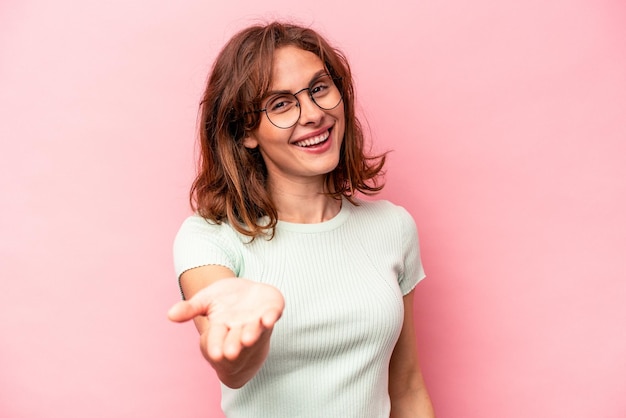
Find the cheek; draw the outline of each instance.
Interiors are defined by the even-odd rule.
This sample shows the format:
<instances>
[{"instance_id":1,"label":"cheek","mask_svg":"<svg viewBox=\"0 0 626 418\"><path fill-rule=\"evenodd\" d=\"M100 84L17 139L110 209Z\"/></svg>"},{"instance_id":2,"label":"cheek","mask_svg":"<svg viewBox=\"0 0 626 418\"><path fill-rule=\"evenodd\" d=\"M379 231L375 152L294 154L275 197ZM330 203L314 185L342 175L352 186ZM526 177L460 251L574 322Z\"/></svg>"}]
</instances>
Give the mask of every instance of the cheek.
<instances>
[{"instance_id":1,"label":"cheek","mask_svg":"<svg viewBox=\"0 0 626 418\"><path fill-rule=\"evenodd\" d=\"M343 142L345 134L346 126L346 122L345 117L343 111L342 111L340 116L338 119L336 126L337 130L338 138Z\"/></svg>"},{"instance_id":2,"label":"cheek","mask_svg":"<svg viewBox=\"0 0 626 418\"><path fill-rule=\"evenodd\" d=\"M292 130L288 129L280 129L271 124L269 121L264 121L257 129L257 136L258 143L261 148L266 147L270 147L275 144L281 144L289 141Z\"/></svg>"},{"instance_id":3,"label":"cheek","mask_svg":"<svg viewBox=\"0 0 626 418\"><path fill-rule=\"evenodd\" d=\"M341 107L337 109L335 113L333 113L333 117L337 120L336 125L339 129L344 130L345 130L346 121L344 108L342 107Z\"/></svg>"}]
</instances>

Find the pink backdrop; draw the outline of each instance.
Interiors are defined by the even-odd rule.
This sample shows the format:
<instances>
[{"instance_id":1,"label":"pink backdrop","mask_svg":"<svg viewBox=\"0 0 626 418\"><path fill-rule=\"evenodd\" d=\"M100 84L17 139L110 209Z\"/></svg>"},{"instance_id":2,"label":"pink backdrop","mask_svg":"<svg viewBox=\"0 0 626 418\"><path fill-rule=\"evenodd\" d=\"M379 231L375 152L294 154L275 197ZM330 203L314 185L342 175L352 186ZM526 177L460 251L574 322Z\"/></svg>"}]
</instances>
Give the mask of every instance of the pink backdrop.
<instances>
[{"instance_id":1,"label":"pink backdrop","mask_svg":"<svg viewBox=\"0 0 626 418\"><path fill-rule=\"evenodd\" d=\"M196 108L203 82L216 51L230 35L259 16L292 17L315 26L346 51L355 70L362 112L369 121L377 150L393 148L384 196L408 208L419 224L428 278L418 289L416 313L422 365L440 418L624 417L626 413L626 51L626 7L620 0L502 1L475 0L354 2L236 1L70 1L4 0L0 5L0 155L2 203L0 222L0 417L218 417L219 398L215 376L199 355L194 327L169 324L164 313L178 297L171 259L171 240L188 211L187 192L193 173Z\"/></svg>"}]
</instances>

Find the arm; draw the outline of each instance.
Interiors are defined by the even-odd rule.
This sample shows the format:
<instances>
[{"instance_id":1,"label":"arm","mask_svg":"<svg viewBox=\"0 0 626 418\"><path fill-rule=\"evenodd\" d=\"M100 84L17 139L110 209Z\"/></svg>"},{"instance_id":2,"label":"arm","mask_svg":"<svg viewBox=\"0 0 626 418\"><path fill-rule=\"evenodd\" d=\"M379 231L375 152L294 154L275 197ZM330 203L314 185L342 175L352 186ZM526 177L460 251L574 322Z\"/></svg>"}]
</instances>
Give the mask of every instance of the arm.
<instances>
[{"instance_id":1,"label":"arm","mask_svg":"<svg viewBox=\"0 0 626 418\"><path fill-rule=\"evenodd\" d=\"M404 321L401 333L390 362L389 391L391 402L391 413L390 418L434 418L435 416L432 404L426 388L419 364L417 353L416 338L414 329L413 310L413 290L404 297Z\"/></svg>"},{"instance_id":2,"label":"arm","mask_svg":"<svg viewBox=\"0 0 626 418\"><path fill-rule=\"evenodd\" d=\"M256 374L263 364L269 351L269 342L273 327L281 315L284 307L284 300L279 291L271 286L234 277L233 272L226 267L212 265L191 269L181 275L181 287L188 300L179 302L169 310L168 315L172 321L183 322L193 319L200 335L200 346L202 354L215 370L220 380L229 387L236 388L243 386Z\"/></svg>"}]
</instances>

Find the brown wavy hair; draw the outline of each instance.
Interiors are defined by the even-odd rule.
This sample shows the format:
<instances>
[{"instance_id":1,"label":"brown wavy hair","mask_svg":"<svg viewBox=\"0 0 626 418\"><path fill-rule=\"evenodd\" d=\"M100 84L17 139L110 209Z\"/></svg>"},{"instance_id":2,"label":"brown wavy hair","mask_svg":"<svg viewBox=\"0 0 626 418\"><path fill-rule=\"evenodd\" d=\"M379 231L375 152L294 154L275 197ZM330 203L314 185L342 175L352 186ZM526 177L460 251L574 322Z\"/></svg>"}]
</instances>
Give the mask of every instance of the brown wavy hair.
<instances>
[{"instance_id":1,"label":"brown wavy hair","mask_svg":"<svg viewBox=\"0 0 626 418\"><path fill-rule=\"evenodd\" d=\"M383 188L381 177L386 155L365 155L363 128L355 115L355 95L350 67L345 56L312 29L288 23L274 22L266 25L252 26L234 35L217 56L208 80L199 109L199 131L200 152L197 175L191 188L190 201L192 208L205 218L216 223L226 220L239 232L253 238L263 234L273 235L277 221L277 211L266 186L267 172L263 159L258 149L249 149L243 146L243 137L259 125L261 114L252 110L258 109L270 88L274 51L284 46L291 45L317 54L342 93L346 126L338 165L325 179L327 194L339 200L344 195L353 205L356 191L372 196Z\"/></svg>"}]
</instances>

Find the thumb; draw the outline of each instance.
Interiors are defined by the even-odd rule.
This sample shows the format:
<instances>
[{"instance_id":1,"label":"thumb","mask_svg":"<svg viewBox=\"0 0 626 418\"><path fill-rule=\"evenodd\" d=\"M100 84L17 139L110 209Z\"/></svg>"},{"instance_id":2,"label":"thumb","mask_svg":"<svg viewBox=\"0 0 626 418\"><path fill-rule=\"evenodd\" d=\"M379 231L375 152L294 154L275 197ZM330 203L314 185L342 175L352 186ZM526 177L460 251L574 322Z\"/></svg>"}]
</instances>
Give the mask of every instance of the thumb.
<instances>
[{"instance_id":1,"label":"thumb","mask_svg":"<svg viewBox=\"0 0 626 418\"><path fill-rule=\"evenodd\" d=\"M197 299L193 298L187 301L179 301L170 308L168 312L168 318L174 322L186 322L198 316L205 315L207 314L210 304L209 300L200 301Z\"/></svg>"},{"instance_id":2,"label":"thumb","mask_svg":"<svg viewBox=\"0 0 626 418\"><path fill-rule=\"evenodd\" d=\"M174 322L184 322L189 320L193 318L193 315L191 313L191 309L187 301L179 301L170 308L167 313L168 319Z\"/></svg>"}]
</instances>

